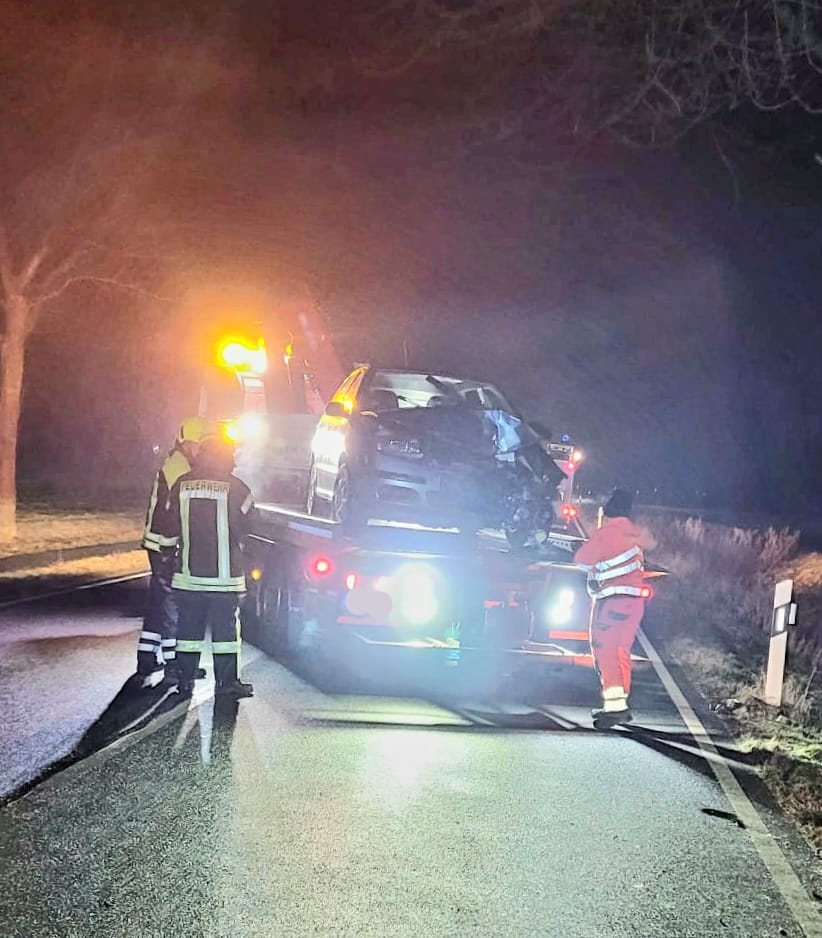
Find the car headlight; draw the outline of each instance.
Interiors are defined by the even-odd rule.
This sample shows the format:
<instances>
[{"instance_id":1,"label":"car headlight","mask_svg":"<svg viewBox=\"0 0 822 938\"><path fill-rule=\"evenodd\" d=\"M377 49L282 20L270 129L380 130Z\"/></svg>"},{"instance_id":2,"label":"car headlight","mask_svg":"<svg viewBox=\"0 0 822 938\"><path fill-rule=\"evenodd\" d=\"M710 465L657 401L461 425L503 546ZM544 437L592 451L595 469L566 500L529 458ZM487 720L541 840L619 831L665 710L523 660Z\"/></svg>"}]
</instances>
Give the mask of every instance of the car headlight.
<instances>
[{"instance_id":1,"label":"car headlight","mask_svg":"<svg viewBox=\"0 0 822 938\"><path fill-rule=\"evenodd\" d=\"M571 619L576 596L574 590L567 588L561 588L552 599L547 611L547 618L550 625L566 625Z\"/></svg>"},{"instance_id":2,"label":"car headlight","mask_svg":"<svg viewBox=\"0 0 822 938\"><path fill-rule=\"evenodd\" d=\"M392 455L413 458L423 458L423 453L419 441L412 439L390 439L380 443L377 450L387 455Z\"/></svg>"}]
</instances>

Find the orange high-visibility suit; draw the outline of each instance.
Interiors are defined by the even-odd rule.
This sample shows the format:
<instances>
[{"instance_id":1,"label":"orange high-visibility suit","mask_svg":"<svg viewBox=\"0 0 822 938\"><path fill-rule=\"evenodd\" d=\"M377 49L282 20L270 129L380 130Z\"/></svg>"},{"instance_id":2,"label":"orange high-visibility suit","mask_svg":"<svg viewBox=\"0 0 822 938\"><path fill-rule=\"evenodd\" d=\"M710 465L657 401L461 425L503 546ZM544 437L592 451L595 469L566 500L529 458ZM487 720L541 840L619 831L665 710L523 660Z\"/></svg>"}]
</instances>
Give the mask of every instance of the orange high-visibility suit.
<instances>
[{"instance_id":1,"label":"orange high-visibility suit","mask_svg":"<svg viewBox=\"0 0 822 938\"><path fill-rule=\"evenodd\" d=\"M603 708L606 712L627 711L631 680L631 649L644 612L645 601L642 597L644 559L641 545L647 539L628 517L606 518L603 524L575 554L575 561L588 569L588 586L594 602L590 636L592 653L602 686Z\"/></svg>"}]
</instances>

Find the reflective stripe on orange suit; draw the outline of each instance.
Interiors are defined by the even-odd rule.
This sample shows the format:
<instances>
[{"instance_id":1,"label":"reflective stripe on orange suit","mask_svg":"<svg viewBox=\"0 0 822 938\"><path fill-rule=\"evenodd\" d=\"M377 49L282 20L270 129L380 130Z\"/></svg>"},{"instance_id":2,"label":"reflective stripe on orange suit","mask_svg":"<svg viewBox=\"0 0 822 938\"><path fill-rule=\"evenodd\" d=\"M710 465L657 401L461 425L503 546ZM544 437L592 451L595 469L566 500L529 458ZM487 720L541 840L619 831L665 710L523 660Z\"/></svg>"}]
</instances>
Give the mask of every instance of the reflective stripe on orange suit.
<instances>
[{"instance_id":1,"label":"reflective stripe on orange suit","mask_svg":"<svg viewBox=\"0 0 822 938\"><path fill-rule=\"evenodd\" d=\"M613 688L622 688L626 697L629 692L631 680L631 649L644 612L644 600L638 597L617 595L595 601L591 625L591 643L592 653L600 678L603 691ZM601 528L593 532L590 538L575 554L575 562L591 566L618 556L640 544L642 533L628 518L607 518ZM638 569L608 582L608 586L642 587L643 583L642 569Z\"/></svg>"}]
</instances>

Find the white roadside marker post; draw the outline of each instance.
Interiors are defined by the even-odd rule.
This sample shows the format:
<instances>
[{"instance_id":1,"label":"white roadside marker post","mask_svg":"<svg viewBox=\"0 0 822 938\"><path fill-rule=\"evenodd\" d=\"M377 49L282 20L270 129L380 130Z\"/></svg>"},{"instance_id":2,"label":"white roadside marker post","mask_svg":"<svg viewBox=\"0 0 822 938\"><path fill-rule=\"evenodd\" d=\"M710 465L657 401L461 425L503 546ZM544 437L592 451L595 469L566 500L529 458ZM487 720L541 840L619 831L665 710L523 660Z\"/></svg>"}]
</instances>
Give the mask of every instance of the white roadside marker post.
<instances>
[{"instance_id":1,"label":"white roadside marker post","mask_svg":"<svg viewBox=\"0 0 822 938\"><path fill-rule=\"evenodd\" d=\"M780 707L782 702L783 688L788 636L788 626L796 623L797 605L792 602L793 588L793 579L787 579L776 584L774 596L765 689L765 701L769 706Z\"/></svg>"}]
</instances>

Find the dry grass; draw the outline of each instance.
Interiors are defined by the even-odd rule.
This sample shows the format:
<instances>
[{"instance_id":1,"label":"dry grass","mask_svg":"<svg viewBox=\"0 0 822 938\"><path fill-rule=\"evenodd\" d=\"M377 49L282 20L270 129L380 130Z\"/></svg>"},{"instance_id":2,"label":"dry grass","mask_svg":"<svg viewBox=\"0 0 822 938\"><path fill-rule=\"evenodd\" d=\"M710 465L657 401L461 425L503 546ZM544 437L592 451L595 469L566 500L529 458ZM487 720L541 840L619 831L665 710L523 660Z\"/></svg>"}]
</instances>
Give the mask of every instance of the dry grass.
<instances>
[{"instance_id":1,"label":"dry grass","mask_svg":"<svg viewBox=\"0 0 822 938\"><path fill-rule=\"evenodd\" d=\"M142 532L143 516L137 512L103 512L50 509L23 509L18 512L17 537L10 541L0 542L0 557L34 553L46 550L139 540Z\"/></svg>"},{"instance_id":2,"label":"dry grass","mask_svg":"<svg viewBox=\"0 0 822 938\"><path fill-rule=\"evenodd\" d=\"M687 633L699 650L689 649L689 665L701 673L711 671L710 663L698 659L714 650L732 656L735 676L747 675L746 684L756 693L760 688L762 670L766 663L774 583L788 576L793 578L799 611L798 623L789 634L789 660L783 712L800 723L822 723L822 666L822 557L798 554L798 534L785 530L757 531L706 524L698 518L665 522L657 520L649 523L659 545L655 556L675 574L662 589L658 620L664 636L672 641ZM730 697L741 689L724 686Z\"/></svg>"},{"instance_id":3,"label":"dry grass","mask_svg":"<svg viewBox=\"0 0 822 938\"><path fill-rule=\"evenodd\" d=\"M95 557L60 563L28 570L5 573L0 573L0 584L5 583L25 582L27 586L42 581L50 581L59 578L78 582L127 575L134 573L146 572L148 568L145 550L135 550L124 553Z\"/></svg>"},{"instance_id":4,"label":"dry grass","mask_svg":"<svg viewBox=\"0 0 822 938\"><path fill-rule=\"evenodd\" d=\"M798 553L798 534L785 530L757 531L707 524L698 519L679 520L643 519L659 543L654 558L672 570L673 577L660 584L651 626L709 703L723 714L737 733L741 749L759 754L765 780L801 823L810 840L822 848L822 555ZM767 656L774 583L789 576L794 579L799 622L789 633L789 651L782 705L778 710L764 705L764 672Z\"/></svg>"}]
</instances>

